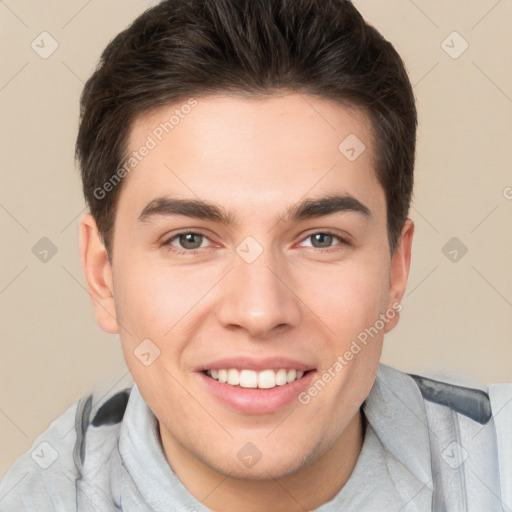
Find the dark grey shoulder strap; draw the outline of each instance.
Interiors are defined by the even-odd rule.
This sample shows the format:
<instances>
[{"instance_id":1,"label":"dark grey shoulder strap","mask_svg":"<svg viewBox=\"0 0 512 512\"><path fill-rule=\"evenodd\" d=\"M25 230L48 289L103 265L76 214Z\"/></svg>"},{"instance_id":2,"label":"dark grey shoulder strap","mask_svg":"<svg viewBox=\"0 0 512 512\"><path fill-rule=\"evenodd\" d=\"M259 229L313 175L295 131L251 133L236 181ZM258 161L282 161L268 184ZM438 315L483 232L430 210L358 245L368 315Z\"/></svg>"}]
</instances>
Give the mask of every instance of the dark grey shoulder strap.
<instances>
[{"instance_id":1,"label":"dark grey shoulder strap","mask_svg":"<svg viewBox=\"0 0 512 512\"><path fill-rule=\"evenodd\" d=\"M434 403L447 406L455 411L468 417L481 424L486 424L492 416L490 400L488 394L481 390L447 383L417 375L409 374L417 383L424 399Z\"/></svg>"},{"instance_id":2,"label":"dark grey shoulder strap","mask_svg":"<svg viewBox=\"0 0 512 512\"><path fill-rule=\"evenodd\" d=\"M101 405L95 414L91 424L96 427L103 425L107 425L116 424L122 421L128 401L130 393L130 389L127 389L120 391L114 395Z\"/></svg>"},{"instance_id":3,"label":"dark grey shoulder strap","mask_svg":"<svg viewBox=\"0 0 512 512\"><path fill-rule=\"evenodd\" d=\"M436 512L456 512L503 511L500 490L496 434L489 396L481 390L459 386L415 375L410 375L416 382L422 395L427 416L431 449L431 459L434 491L432 509Z\"/></svg>"}]
</instances>

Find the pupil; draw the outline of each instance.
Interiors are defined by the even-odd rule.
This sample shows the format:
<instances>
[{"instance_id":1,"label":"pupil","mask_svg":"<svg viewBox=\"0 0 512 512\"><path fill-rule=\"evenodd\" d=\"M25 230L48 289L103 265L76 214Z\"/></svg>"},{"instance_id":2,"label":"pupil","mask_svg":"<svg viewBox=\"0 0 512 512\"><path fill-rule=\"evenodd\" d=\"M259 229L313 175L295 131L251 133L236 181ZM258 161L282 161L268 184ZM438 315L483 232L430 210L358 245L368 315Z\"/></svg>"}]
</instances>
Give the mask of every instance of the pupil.
<instances>
[{"instance_id":1,"label":"pupil","mask_svg":"<svg viewBox=\"0 0 512 512\"><path fill-rule=\"evenodd\" d=\"M192 233L188 233L184 235L181 235L180 239L180 243L181 243L183 247L190 249L195 249L200 247L201 243L201 241L197 242L192 241L194 237L200 237L203 235L199 235Z\"/></svg>"},{"instance_id":2,"label":"pupil","mask_svg":"<svg viewBox=\"0 0 512 512\"><path fill-rule=\"evenodd\" d=\"M315 244L318 239L320 239L320 244L324 243L325 244L327 240L327 246L329 246L329 242L333 241L332 240L332 235L320 233L319 233L313 236L313 244L316 248L317 247ZM322 244L320 247L324 247Z\"/></svg>"}]
</instances>

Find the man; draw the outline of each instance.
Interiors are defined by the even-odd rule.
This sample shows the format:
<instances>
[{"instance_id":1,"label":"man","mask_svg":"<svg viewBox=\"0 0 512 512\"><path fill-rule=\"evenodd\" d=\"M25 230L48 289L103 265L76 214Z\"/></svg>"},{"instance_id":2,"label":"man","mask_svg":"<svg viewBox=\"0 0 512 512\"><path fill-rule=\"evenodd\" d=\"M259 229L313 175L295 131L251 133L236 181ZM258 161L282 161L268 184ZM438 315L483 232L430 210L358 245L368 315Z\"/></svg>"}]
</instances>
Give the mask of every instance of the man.
<instances>
[{"instance_id":1,"label":"man","mask_svg":"<svg viewBox=\"0 0 512 512\"><path fill-rule=\"evenodd\" d=\"M82 264L100 328L120 337L134 387L105 397L88 396L71 406L35 443L44 455L53 449L59 456L44 468L27 453L8 472L0 491L0 510L199 511L404 511L507 510L511 505L509 442L512 392L507 385L490 386L486 392L408 375L379 363L384 335L397 324L407 280L414 226L407 216L412 192L416 122L414 96L402 62L392 46L364 21L350 2L342 0L168 0L147 11L109 44L83 92L77 150L89 213L80 220Z\"/></svg>"}]
</instances>

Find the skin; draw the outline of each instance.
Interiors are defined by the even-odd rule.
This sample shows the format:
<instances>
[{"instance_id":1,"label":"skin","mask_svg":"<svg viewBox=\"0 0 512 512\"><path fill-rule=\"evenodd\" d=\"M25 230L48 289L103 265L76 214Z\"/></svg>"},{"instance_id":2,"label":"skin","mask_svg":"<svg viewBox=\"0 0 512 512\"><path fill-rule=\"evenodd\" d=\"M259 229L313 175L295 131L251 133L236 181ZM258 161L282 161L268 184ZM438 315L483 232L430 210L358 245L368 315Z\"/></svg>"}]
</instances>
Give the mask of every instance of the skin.
<instances>
[{"instance_id":1,"label":"skin","mask_svg":"<svg viewBox=\"0 0 512 512\"><path fill-rule=\"evenodd\" d=\"M206 362L233 355L294 357L312 366L320 376L349 348L352 341L402 298L408 276L414 227L410 219L405 223L396 251L390 255L386 229L386 197L375 173L370 120L360 111L317 97L286 92L259 99L219 95L197 98L199 104L126 176L117 206L111 265L90 214L81 219L81 252L84 271L100 328L120 335L126 362L145 400L159 421L161 441L168 463L191 493L213 511L309 511L332 499L349 478L361 449L365 433L359 408L372 387L380 359L384 334L396 325L398 314L305 406L296 401L271 414L244 414L227 407L206 391L194 369ZM160 215L139 222L138 217L148 203L161 196L215 201L238 218L233 226L191 217ZM348 211L295 223L283 219L287 207L304 199L333 193L350 194L369 208L371 215ZM170 116L179 105L171 105L135 120L128 141L129 152L138 149L157 125ZM253 263L246 263L235 250L248 235L256 239L264 251ZM337 148L350 133L365 143L366 150L352 163ZM132 352L147 337L159 348L161 355L146 367ZM168 240L187 227L207 238L196 238L199 253L178 254L188 250L183 239ZM236 453L249 441L263 454L252 468L241 463ZM315 247L313 234L328 231L337 236Z\"/></svg>"}]
</instances>

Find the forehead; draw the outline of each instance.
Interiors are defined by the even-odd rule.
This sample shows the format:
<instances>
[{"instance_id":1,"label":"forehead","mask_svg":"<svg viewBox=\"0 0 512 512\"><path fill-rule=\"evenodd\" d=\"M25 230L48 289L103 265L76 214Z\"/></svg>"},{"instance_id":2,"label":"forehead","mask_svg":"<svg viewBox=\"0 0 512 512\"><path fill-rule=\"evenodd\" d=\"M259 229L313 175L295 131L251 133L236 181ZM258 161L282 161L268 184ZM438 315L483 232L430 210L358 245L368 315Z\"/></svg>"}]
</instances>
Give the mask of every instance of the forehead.
<instances>
[{"instance_id":1,"label":"forehead","mask_svg":"<svg viewBox=\"0 0 512 512\"><path fill-rule=\"evenodd\" d=\"M362 111L333 101L305 94L285 93L267 97L246 97L222 95L191 98L157 109L134 120L130 131L125 159L136 158L126 176L121 197L142 209L152 199L166 195L207 199L229 204L250 216L252 208L264 209L292 203L300 198L328 193L347 193L367 203L373 204L374 209L382 209L384 196L375 174L374 163L374 147L370 121Z\"/></svg>"}]
</instances>

